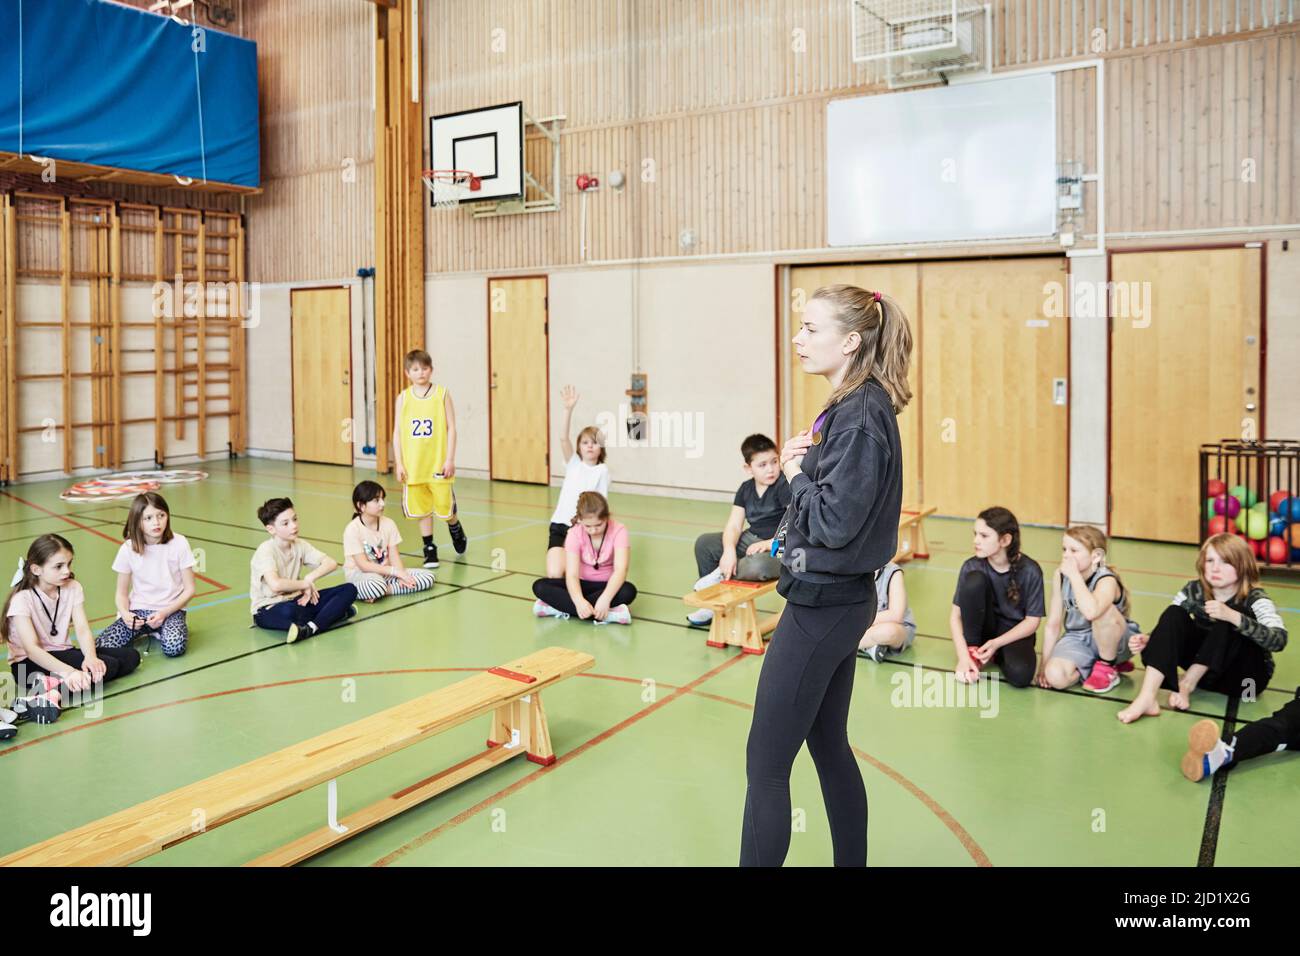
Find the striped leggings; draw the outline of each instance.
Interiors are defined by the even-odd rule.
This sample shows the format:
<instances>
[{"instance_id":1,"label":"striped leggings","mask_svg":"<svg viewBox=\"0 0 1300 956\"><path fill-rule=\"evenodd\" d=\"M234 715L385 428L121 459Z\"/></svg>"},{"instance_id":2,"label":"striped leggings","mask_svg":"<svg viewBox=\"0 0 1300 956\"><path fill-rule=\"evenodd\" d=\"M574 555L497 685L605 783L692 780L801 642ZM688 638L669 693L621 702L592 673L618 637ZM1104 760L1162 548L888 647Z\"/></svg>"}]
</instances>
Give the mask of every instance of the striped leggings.
<instances>
[{"instance_id":1,"label":"striped leggings","mask_svg":"<svg viewBox=\"0 0 1300 956\"><path fill-rule=\"evenodd\" d=\"M435 581L433 573L424 569L412 569L407 572L417 582L414 588L404 586L395 578L376 573L348 572L346 576L347 581L356 587L358 599L369 601L388 595L405 595L430 589Z\"/></svg>"}]
</instances>

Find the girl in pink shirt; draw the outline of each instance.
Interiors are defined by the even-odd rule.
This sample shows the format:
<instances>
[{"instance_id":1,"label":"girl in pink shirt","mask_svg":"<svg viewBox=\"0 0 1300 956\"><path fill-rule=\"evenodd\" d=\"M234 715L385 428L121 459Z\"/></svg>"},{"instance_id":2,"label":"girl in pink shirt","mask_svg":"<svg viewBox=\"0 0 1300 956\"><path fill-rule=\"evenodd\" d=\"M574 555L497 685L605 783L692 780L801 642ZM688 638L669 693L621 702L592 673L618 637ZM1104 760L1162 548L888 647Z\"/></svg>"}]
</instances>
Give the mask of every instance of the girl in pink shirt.
<instances>
[{"instance_id":1,"label":"girl in pink shirt","mask_svg":"<svg viewBox=\"0 0 1300 956\"><path fill-rule=\"evenodd\" d=\"M28 715L43 724L57 719L61 702L60 684L76 694L91 689L93 685L133 672L139 664L139 654L131 648L97 650L85 612L84 591L72 574L73 548L66 539L51 533L37 538L29 548L0 616L0 643L8 643L8 661L19 688L29 688L34 696L23 700ZM72 632L75 628L79 649L72 645Z\"/></svg>"},{"instance_id":2,"label":"girl in pink shirt","mask_svg":"<svg viewBox=\"0 0 1300 956\"><path fill-rule=\"evenodd\" d=\"M112 569L119 573L115 600L119 615L97 638L99 648L125 648L138 638L158 636L166 657L176 657L185 653L188 637L185 606L195 593L195 561L187 539L171 530L169 506L159 494L148 492L135 496L123 530L124 541L113 562Z\"/></svg>"},{"instance_id":3,"label":"girl in pink shirt","mask_svg":"<svg viewBox=\"0 0 1300 956\"><path fill-rule=\"evenodd\" d=\"M565 540L566 569L564 578L542 578L534 581L533 588L536 599L533 612L538 616L567 618L572 615L600 624L613 623L629 624L631 620L628 605L636 598L636 587L626 580L630 559L629 535L626 527L610 518L608 503L602 494L588 490L578 497L577 510Z\"/></svg>"}]
</instances>

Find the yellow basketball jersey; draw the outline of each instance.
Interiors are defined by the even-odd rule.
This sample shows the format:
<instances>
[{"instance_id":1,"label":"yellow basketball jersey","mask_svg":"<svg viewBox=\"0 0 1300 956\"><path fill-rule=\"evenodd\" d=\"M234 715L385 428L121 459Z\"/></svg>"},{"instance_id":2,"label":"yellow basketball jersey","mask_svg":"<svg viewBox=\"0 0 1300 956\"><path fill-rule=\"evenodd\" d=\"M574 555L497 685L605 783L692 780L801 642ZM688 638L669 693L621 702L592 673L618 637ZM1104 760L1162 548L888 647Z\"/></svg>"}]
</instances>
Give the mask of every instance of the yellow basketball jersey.
<instances>
[{"instance_id":1,"label":"yellow basketball jersey","mask_svg":"<svg viewBox=\"0 0 1300 956\"><path fill-rule=\"evenodd\" d=\"M407 473L408 484L433 483L445 464L447 447L447 426L445 408L446 387L438 385L432 388L428 396L423 398L416 395L412 386L404 390L400 423L401 459Z\"/></svg>"}]
</instances>

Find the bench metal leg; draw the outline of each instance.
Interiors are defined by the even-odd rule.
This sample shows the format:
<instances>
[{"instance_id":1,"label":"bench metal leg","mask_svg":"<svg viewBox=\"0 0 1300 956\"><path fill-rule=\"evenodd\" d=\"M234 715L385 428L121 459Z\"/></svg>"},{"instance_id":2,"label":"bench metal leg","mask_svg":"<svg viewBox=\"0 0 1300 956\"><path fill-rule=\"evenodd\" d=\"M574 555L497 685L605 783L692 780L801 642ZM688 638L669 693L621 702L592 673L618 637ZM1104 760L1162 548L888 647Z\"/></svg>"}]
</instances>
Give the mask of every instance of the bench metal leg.
<instances>
[{"instance_id":1,"label":"bench metal leg","mask_svg":"<svg viewBox=\"0 0 1300 956\"><path fill-rule=\"evenodd\" d=\"M337 779L330 779L327 786L327 822L330 829L336 833L341 834L348 832L348 828L338 822L337 811Z\"/></svg>"}]
</instances>

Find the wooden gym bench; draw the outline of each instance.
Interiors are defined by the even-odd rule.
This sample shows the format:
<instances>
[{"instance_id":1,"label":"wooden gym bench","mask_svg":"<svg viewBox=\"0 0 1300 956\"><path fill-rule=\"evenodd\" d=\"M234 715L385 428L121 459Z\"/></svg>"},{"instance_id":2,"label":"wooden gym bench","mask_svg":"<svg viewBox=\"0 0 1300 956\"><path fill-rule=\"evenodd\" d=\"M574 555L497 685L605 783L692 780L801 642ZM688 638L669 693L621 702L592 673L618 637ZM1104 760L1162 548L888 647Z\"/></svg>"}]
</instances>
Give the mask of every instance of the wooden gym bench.
<instances>
[{"instance_id":1,"label":"wooden gym bench","mask_svg":"<svg viewBox=\"0 0 1300 956\"><path fill-rule=\"evenodd\" d=\"M711 609L714 613L706 645L713 647L737 646L746 654L763 654L765 650L763 640L777 625L780 615L774 614L759 623L755 603L758 598L775 590L778 581L752 582L731 579L685 595L683 599L688 606Z\"/></svg>"},{"instance_id":2,"label":"wooden gym bench","mask_svg":"<svg viewBox=\"0 0 1300 956\"><path fill-rule=\"evenodd\" d=\"M594 666L593 656L560 647L550 647L279 751L173 791L1 858L0 866L108 866L129 864L327 781L327 826L253 860L250 865L293 865L521 754L545 766L556 761L539 692ZM338 821L336 777L485 714L492 715L486 750Z\"/></svg>"},{"instance_id":3,"label":"wooden gym bench","mask_svg":"<svg viewBox=\"0 0 1300 956\"><path fill-rule=\"evenodd\" d=\"M899 544L893 559L894 563L901 564L914 558L926 559L929 557L928 546L924 533L923 522L926 517L935 513L936 507L929 507L904 508L900 514L899 529Z\"/></svg>"},{"instance_id":4,"label":"wooden gym bench","mask_svg":"<svg viewBox=\"0 0 1300 956\"><path fill-rule=\"evenodd\" d=\"M777 625L780 618L779 611L760 622L757 616L756 599L776 589L777 581L759 582L738 581L733 579L684 596L683 600L688 606L711 609L714 613L706 644L712 647L738 646L745 654L764 654L764 640ZM899 522L899 544L892 561L900 564L912 559L929 557L923 526L924 518L934 513L935 506L902 510Z\"/></svg>"}]
</instances>

